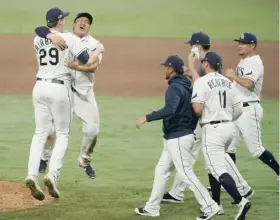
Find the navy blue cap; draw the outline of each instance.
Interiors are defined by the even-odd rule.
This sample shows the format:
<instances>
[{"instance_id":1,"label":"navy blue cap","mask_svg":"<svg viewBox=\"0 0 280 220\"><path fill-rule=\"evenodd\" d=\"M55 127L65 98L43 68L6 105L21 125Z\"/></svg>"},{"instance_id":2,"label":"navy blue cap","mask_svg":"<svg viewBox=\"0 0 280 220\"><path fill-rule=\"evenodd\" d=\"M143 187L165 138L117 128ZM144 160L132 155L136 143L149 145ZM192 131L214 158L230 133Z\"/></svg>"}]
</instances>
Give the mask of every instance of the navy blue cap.
<instances>
[{"instance_id":1,"label":"navy blue cap","mask_svg":"<svg viewBox=\"0 0 280 220\"><path fill-rule=\"evenodd\" d=\"M252 33L244 32L246 33L242 33L239 38L240 39L234 39L234 41L236 41L246 44L257 44L257 40L256 36Z\"/></svg>"},{"instance_id":2,"label":"navy blue cap","mask_svg":"<svg viewBox=\"0 0 280 220\"><path fill-rule=\"evenodd\" d=\"M201 61L204 62L202 61L207 61L211 66L217 68L217 69L222 66L222 61L221 57L218 53L214 52L207 52L205 56Z\"/></svg>"},{"instance_id":3,"label":"navy blue cap","mask_svg":"<svg viewBox=\"0 0 280 220\"><path fill-rule=\"evenodd\" d=\"M80 12L82 13L78 13L74 21L75 22L78 18L83 17L85 17L89 19L90 25L92 24L93 19L92 15L86 12Z\"/></svg>"},{"instance_id":4,"label":"navy blue cap","mask_svg":"<svg viewBox=\"0 0 280 220\"><path fill-rule=\"evenodd\" d=\"M177 55L170 55L165 61L160 63L160 65L172 67L173 69L178 70L183 69L184 65L184 61Z\"/></svg>"},{"instance_id":5,"label":"navy blue cap","mask_svg":"<svg viewBox=\"0 0 280 220\"><path fill-rule=\"evenodd\" d=\"M52 23L57 22L57 21L66 17L69 15L69 12L62 12L62 10L56 7L57 8L51 8L51 9L47 11L46 16L47 23Z\"/></svg>"},{"instance_id":6,"label":"navy blue cap","mask_svg":"<svg viewBox=\"0 0 280 220\"><path fill-rule=\"evenodd\" d=\"M200 32L195 32L197 33L193 33L190 40L184 43L186 43L192 45L196 44L203 45L210 45L210 38L206 33Z\"/></svg>"}]
</instances>

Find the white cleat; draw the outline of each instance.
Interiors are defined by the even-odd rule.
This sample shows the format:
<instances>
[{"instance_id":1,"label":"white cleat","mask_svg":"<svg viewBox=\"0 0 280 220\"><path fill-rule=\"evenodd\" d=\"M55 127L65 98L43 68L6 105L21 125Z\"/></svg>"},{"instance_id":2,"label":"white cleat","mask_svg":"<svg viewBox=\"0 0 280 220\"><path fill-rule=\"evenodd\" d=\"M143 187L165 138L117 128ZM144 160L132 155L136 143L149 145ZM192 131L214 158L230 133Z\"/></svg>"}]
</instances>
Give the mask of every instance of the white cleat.
<instances>
[{"instance_id":1,"label":"white cleat","mask_svg":"<svg viewBox=\"0 0 280 220\"><path fill-rule=\"evenodd\" d=\"M49 174L45 176L44 181L45 186L47 186L49 194L53 197L55 198L59 198L60 197L59 192L57 188L57 184L55 178L51 175Z\"/></svg>"},{"instance_id":2,"label":"white cleat","mask_svg":"<svg viewBox=\"0 0 280 220\"><path fill-rule=\"evenodd\" d=\"M30 189L31 193L32 196L36 199L40 201L41 201L45 199L45 196L39 185L37 181L36 181L32 178L31 177L27 177L25 180L25 182L26 186Z\"/></svg>"},{"instance_id":3,"label":"white cleat","mask_svg":"<svg viewBox=\"0 0 280 220\"><path fill-rule=\"evenodd\" d=\"M224 210L222 205L219 205L220 209L220 211L216 214L219 215L223 215L224 214ZM202 208L201 206L200 211L202 213L204 213Z\"/></svg>"},{"instance_id":4,"label":"white cleat","mask_svg":"<svg viewBox=\"0 0 280 220\"><path fill-rule=\"evenodd\" d=\"M208 220L210 219L219 213L221 210L220 206L216 205L216 206L211 208L208 212L201 212L204 213L200 216L195 219L197 220ZM203 211L202 209L201 211Z\"/></svg>"},{"instance_id":5,"label":"white cleat","mask_svg":"<svg viewBox=\"0 0 280 220\"><path fill-rule=\"evenodd\" d=\"M220 209L220 212L219 210L218 215L223 215L224 214L224 210L222 205L219 205Z\"/></svg>"},{"instance_id":6,"label":"white cleat","mask_svg":"<svg viewBox=\"0 0 280 220\"><path fill-rule=\"evenodd\" d=\"M156 217L160 216L159 212L155 213L151 213L145 210L145 208L135 208L135 213L139 215L144 216Z\"/></svg>"},{"instance_id":7,"label":"white cleat","mask_svg":"<svg viewBox=\"0 0 280 220\"><path fill-rule=\"evenodd\" d=\"M251 207L251 202L245 198L242 198L241 202L238 204L239 210L238 214L236 215L235 220L245 220L246 214L249 210Z\"/></svg>"},{"instance_id":8,"label":"white cleat","mask_svg":"<svg viewBox=\"0 0 280 220\"><path fill-rule=\"evenodd\" d=\"M89 165L90 165L90 163L91 161L87 159L80 156L77 158L78 165L81 167L85 167Z\"/></svg>"}]
</instances>

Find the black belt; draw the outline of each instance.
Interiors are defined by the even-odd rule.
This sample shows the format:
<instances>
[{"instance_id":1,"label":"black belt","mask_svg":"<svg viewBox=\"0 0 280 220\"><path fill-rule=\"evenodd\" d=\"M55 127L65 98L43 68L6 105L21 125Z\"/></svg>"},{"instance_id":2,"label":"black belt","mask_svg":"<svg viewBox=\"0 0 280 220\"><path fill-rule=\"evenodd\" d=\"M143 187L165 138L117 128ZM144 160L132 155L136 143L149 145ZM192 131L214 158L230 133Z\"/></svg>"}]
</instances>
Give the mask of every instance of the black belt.
<instances>
[{"instance_id":1,"label":"black belt","mask_svg":"<svg viewBox=\"0 0 280 220\"><path fill-rule=\"evenodd\" d=\"M211 121L207 123L202 123L201 126L203 126L209 124L211 125L216 124L230 122L229 120L221 120L219 121Z\"/></svg>"},{"instance_id":2,"label":"black belt","mask_svg":"<svg viewBox=\"0 0 280 220\"><path fill-rule=\"evenodd\" d=\"M52 83L60 84L64 84L64 81L55 79L53 79L49 81ZM41 78L37 78L37 81L45 81Z\"/></svg>"},{"instance_id":3,"label":"black belt","mask_svg":"<svg viewBox=\"0 0 280 220\"><path fill-rule=\"evenodd\" d=\"M72 93L73 92L77 92L73 86L71 86Z\"/></svg>"},{"instance_id":4,"label":"black belt","mask_svg":"<svg viewBox=\"0 0 280 220\"><path fill-rule=\"evenodd\" d=\"M222 123L229 122L228 120L222 120L220 121L213 121L209 122L210 125Z\"/></svg>"},{"instance_id":5,"label":"black belt","mask_svg":"<svg viewBox=\"0 0 280 220\"><path fill-rule=\"evenodd\" d=\"M257 101L253 101L243 102L243 107L247 107L251 105L248 103L260 103L260 101L256 100Z\"/></svg>"}]
</instances>

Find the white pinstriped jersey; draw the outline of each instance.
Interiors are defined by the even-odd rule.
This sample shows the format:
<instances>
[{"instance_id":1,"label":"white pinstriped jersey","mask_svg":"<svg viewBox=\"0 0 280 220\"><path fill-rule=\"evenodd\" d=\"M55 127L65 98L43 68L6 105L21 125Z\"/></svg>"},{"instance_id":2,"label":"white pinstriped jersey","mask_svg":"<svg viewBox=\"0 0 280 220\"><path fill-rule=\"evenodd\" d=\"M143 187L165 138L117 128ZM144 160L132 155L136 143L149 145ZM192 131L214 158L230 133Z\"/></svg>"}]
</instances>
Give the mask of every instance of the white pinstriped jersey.
<instances>
[{"instance_id":1,"label":"white pinstriped jersey","mask_svg":"<svg viewBox=\"0 0 280 220\"><path fill-rule=\"evenodd\" d=\"M233 120L233 108L241 104L239 97L238 97L235 85L227 78L220 74L216 72L211 72L213 73L209 73L195 81L193 88L192 99L192 103L200 103L204 104L202 115L200 119L200 123L204 124L208 123L212 121L220 121L224 120L231 121Z\"/></svg>"},{"instance_id":2,"label":"white pinstriped jersey","mask_svg":"<svg viewBox=\"0 0 280 220\"><path fill-rule=\"evenodd\" d=\"M68 47L68 48L62 51L57 49L51 42L50 40L38 37L37 35L34 39L34 48L36 52L36 56L38 64L38 71L36 76L40 78L50 79L73 80L69 70L65 65L65 59L69 59L73 60L73 58L77 56L87 49L86 48L81 41L81 39L75 36L71 33L61 33L53 31L51 32L61 36L65 41Z\"/></svg>"},{"instance_id":3,"label":"white pinstriped jersey","mask_svg":"<svg viewBox=\"0 0 280 220\"><path fill-rule=\"evenodd\" d=\"M74 80L73 82L73 86L80 94L84 94L85 95L94 85L95 77L95 73L91 73L76 71L71 71L73 75ZM89 35L86 36L81 39L81 40L84 45L88 50L89 51L95 51L99 43L99 41ZM102 58L102 54L100 54L99 57L99 62L101 62Z\"/></svg>"},{"instance_id":4,"label":"white pinstriped jersey","mask_svg":"<svg viewBox=\"0 0 280 220\"><path fill-rule=\"evenodd\" d=\"M252 80L254 83L254 88L251 90L244 87L236 83L237 90L242 102L255 101L257 100L260 101L261 91L263 82L264 74L264 68L263 63L259 55L254 56L243 59L241 59L236 69L236 74L240 77L246 78Z\"/></svg>"}]
</instances>

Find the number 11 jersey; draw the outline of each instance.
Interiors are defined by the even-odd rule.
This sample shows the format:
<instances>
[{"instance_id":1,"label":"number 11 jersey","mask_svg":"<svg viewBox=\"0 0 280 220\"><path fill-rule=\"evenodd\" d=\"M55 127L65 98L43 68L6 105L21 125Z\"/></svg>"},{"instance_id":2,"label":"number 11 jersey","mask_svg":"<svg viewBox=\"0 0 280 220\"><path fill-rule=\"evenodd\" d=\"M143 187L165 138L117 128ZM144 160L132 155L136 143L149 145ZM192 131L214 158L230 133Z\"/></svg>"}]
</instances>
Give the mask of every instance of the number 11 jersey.
<instances>
[{"instance_id":1,"label":"number 11 jersey","mask_svg":"<svg viewBox=\"0 0 280 220\"><path fill-rule=\"evenodd\" d=\"M209 123L213 121L233 121L233 108L240 104L240 99L237 94L236 86L227 78L220 74L216 72L211 72L213 73L209 73L195 81L193 88L192 103L200 103L204 104L204 106L200 121L201 124L205 124Z\"/></svg>"},{"instance_id":2,"label":"number 11 jersey","mask_svg":"<svg viewBox=\"0 0 280 220\"><path fill-rule=\"evenodd\" d=\"M71 74L69 70L65 65L65 60L70 60L72 61L75 57L79 56L82 52L88 50L81 41L82 40L71 33L61 33L52 31L52 32L61 36L65 41L68 47L68 48L62 51L55 47L50 40L42 38L37 35L34 39L34 49L35 49L38 66L38 71L36 77L46 79L54 79L67 80L71 80Z\"/></svg>"}]
</instances>

